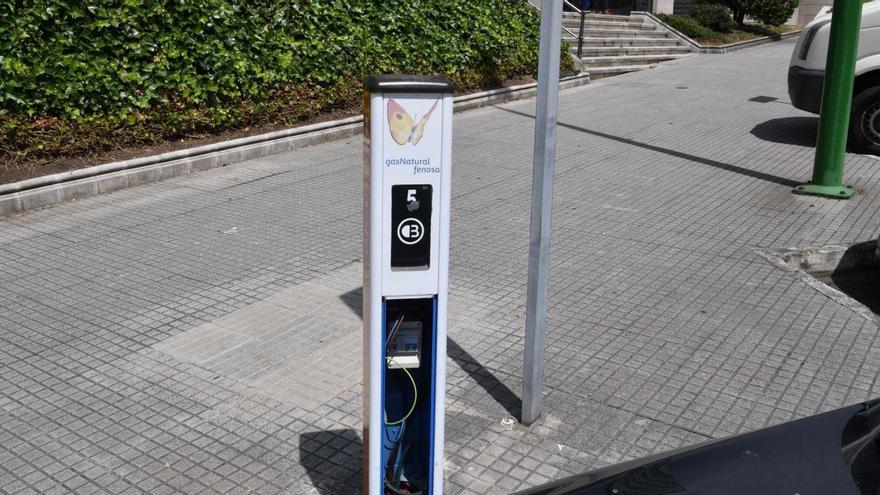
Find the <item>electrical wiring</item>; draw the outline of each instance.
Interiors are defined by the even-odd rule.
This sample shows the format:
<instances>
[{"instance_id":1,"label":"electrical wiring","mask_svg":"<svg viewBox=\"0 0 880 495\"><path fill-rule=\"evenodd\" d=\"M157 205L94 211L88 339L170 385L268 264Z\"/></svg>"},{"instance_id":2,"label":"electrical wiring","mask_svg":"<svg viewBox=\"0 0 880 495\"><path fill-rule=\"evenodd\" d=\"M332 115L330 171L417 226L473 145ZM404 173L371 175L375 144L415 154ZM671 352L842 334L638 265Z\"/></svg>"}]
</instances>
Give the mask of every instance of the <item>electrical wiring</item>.
<instances>
[{"instance_id":1,"label":"electrical wiring","mask_svg":"<svg viewBox=\"0 0 880 495\"><path fill-rule=\"evenodd\" d=\"M406 423L400 423L400 429L398 430L396 438L392 438L392 436L389 431L390 430L385 430L388 441L394 444L398 444L404 436ZM385 424L391 426L396 426L394 425L389 425L387 421L387 412L385 415Z\"/></svg>"},{"instance_id":2,"label":"electrical wiring","mask_svg":"<svg viewBox=\"0 0 880 495\"><path fill-rule=\"evenodd\" d=\"M387 481L385 483L385 488L391 492L396 495L421 495L421 490L413 491L404 491L393 486Z\"/></svg>"},{"instance_id":3,"label":"electrical wiring","mask_svg":"<svg viewBox=\"0 0 880 495\"><path fill-rule=\"evenodd\" d=\"M398 420L391 422L385 420L385 424L388 426L392 426L403 423L405 421L411 416L415 409L418 398L418 391L416 382L409 370L404 367L392 357L388 356L387 361L396 365L404 372L411 382L413 390L413 399L411 407L404 417Z\"/></svg>"},{"instance_id":4,"label":"electrical wiring","mask_svg":"<svg viewBox=\"0 0 880 495\"><path fill-rule=\"evenodd\" d=\"M418 386L412 373L391 355L391 344L396 337L405 319L406 313L401 313L392 326L386 340L386 360L388 367L393 364L405 374L411 383L413 392L412 404L407 412L401 419L389 422L386 410L384 421L386 426L400 426L395 439L391 438L390 434L386 432L388 438L393 444L386 473L391 477L385 480L386 493L405 495L421 495L422 492L405 481L401 484L403 464L409 445L401 445L407 420L413 415L418 402ZM403 384L399 383L401 394L403 393ZM398 373L396 378L401 382L401 377Z\"/></svg>"},{"instance_id":5,"label":"electrical wiring","mask_svg":"<svg viewBox=\"0 0 880 495\"><path fill-rule=\"evenodd\" d=\"M401 441L405 433L406 422L402 422L397 430L396 439L391 433L391 428L384 428L387 440L392 445L386 467L386 476L391 476L391 480L398 480L399 485L399 478L397 474L399 471L399 464L401 463L401 459L406 449L401 447ZM387 414L385 418L387 421Z\"/></svg>"},{"instance_id":6,"label":"electrical wiring","mask_svg":"<svg viewBox=\"0 0 880 495\"><path fill-rule=\"evenodd\" d=\"M395 337L405 318L405 313L402 313L395 322L395 323L390 332L386 340L386 353L388 352L390 343Z\"/></svg>"},{"instance_id":7,"label":"electrical wiring","mask_svg":"<svg viewBox=\"0 0 880 495\"><path fill-rule=\"evenodd\" d=\"M389 426L384 429L386 436L386 441L391 445L389 454L388 463L386 467L386 483L390 483L392 488L396 488L400 487L403 465L403 460L409 448L409 445L402 445L402 440L405 434L407 422L405 419L397 426ZM395 375L399 390L402 395L404 386L402 375L399 373ZM386 424L388 420L387 410L385 411L384 418ZM396 430L396 435L391 434L393 430Z\"/></svg>"},{"instance_id":8,"label":"electrical wiring","mask_svg":"<svg viewBox=\"0 0 880 495\"><path fill-rule=\"evenodd\" d=\"M397 481L393 486L399 486L402 477L403 465L403 459L405 459L411 445L406 445L401 449L400 456L400 461L395 468L394 472L392 473L393 479Z\"/></svg>"}]
</instances>

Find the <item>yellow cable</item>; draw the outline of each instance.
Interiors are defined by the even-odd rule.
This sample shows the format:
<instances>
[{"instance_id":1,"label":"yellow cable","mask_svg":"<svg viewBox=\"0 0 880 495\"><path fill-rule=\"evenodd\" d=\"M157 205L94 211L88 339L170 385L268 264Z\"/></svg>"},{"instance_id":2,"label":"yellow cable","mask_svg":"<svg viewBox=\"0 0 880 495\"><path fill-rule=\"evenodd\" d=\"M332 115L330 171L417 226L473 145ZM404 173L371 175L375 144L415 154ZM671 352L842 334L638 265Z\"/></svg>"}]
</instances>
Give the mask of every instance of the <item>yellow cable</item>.
<instances>
[{"instance_id":1,"label":"yellow cable","mask_svg":"<svg viewBox=\"0 0 880 495\"><path fill-rule=\"evenodd\" d=\"M404 367L397 361L392 357L387 357L388 362L396 364L399 368L403 370L410 380L412 384L414 396L412 404L410 409L407 413L402 419L392 422L385 421L385 425L392 426L400 424L407 420L412 414L415 408L418 396L417 393L417 386L415 381L408 369Z\"/></svg>"}]
</instances>

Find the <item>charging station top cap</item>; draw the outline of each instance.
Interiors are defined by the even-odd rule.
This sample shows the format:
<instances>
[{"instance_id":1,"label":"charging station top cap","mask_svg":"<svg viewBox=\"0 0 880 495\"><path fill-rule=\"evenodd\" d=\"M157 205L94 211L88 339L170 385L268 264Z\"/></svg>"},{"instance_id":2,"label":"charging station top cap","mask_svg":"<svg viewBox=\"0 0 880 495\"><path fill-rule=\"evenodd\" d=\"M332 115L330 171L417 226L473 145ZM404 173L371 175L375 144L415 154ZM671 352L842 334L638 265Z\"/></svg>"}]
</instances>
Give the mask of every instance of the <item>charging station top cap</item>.
<instances>
[{"instance_id":1,"label":"charging station top cap","mask_svg":"<svg viewBox=\"0 0 880 495\"><path fill-rule=\"evenodd\" d=\"M420 75L376 75L367 77L365 84L366 89L371 93L382 92L405 93L452 93L454 89L452 83L448 80L440 77Z\"/></svg>"}]
</instances>

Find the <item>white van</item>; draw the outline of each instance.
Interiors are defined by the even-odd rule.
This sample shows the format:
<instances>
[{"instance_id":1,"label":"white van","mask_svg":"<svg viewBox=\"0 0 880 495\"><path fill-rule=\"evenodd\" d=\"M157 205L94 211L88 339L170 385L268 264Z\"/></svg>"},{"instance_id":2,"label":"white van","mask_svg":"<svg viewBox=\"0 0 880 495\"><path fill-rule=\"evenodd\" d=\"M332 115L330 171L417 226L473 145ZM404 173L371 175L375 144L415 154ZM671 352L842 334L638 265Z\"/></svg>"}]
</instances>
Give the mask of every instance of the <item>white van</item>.
<instances>
[{"instance_id":1,"label":"white van","mask_svg":"<svg viewBox=\"0 0 880 495\"><path fill-rule=\"evenodd\" d=\"M860 35L852 114L850 124L850 144L862 151L874 154L880 154L880 0L864 4ZM806 28L800 36L791 59L788 78L789 92L792 103L796 108L817 114L820 110L820 102L822 93L830 31L831 14L818 15Z\"/></svg>"}]
</instances>

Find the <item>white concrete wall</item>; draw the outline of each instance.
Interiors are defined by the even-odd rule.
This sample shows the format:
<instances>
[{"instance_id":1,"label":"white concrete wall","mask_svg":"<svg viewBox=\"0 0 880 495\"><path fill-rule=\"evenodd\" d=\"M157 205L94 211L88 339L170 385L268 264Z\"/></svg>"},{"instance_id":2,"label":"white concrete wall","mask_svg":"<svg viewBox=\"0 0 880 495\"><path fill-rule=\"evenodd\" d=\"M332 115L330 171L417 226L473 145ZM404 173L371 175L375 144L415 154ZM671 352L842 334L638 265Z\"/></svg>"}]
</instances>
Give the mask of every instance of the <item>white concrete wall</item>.
<instances>
[{"instance_id":1,"label":"white concrete wall","mask_svg":"<svg viewBox=\"0 0 880 495\"><path fill-rule=\"evenodd\" d=\"M793 17L789 22L791 24L805 25L812 21L822 7L833 5L833 0L800 0L800 4Z\"/></svg>"},{"instance_id":2,"label":"white concrete wall","mask_svg":"<svg viewBox=\"0 0 880 495\"><path fill-rule=\"evenodd\" d=\"M670 15L674 13L675 0L653 0L652 11L653 13L657 14L661 13Z\"/></svg>"}]
</instances>

